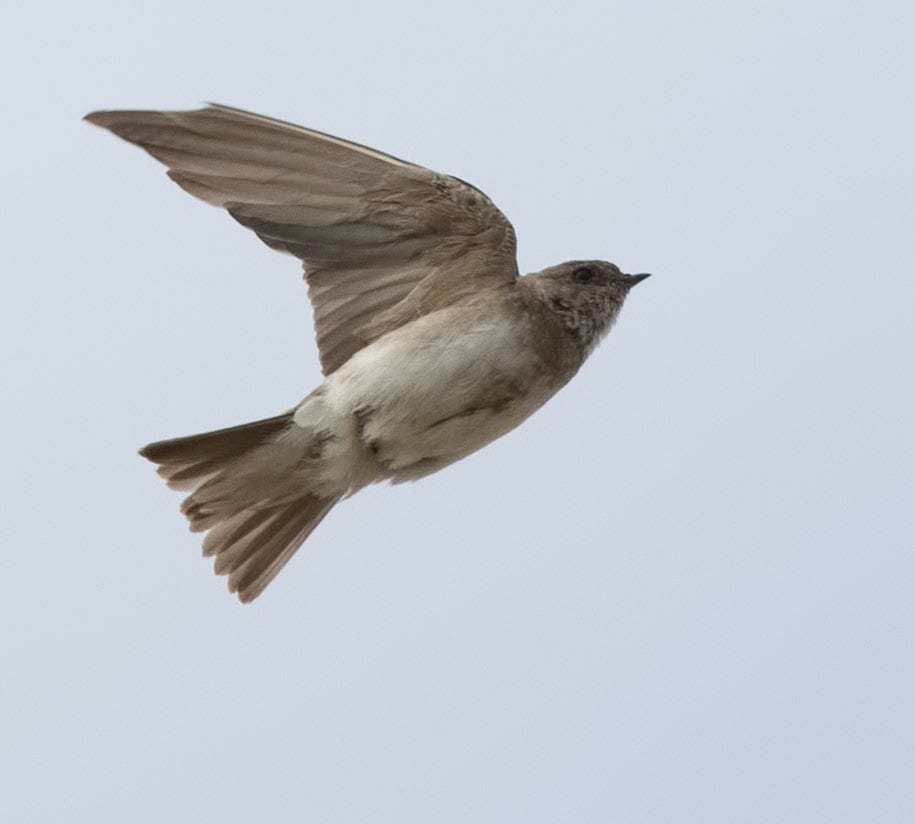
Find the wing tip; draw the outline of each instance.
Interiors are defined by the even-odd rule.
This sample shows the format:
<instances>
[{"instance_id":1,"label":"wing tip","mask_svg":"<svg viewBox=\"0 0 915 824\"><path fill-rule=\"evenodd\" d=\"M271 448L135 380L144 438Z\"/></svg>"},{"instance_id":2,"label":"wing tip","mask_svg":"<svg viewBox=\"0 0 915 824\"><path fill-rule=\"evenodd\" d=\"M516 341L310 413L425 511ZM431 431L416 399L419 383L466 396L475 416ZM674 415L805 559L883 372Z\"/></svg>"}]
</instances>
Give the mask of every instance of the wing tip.
<instances>
[{"instance_id":1,"label":"wing tip","mask_svg":"<svg viewBox=\"0 0 915 824\"><path fill-rule=\"evenodd\" d=\"M105 128L106 127L106 121L109 120L113 112L106 110L96 110L83 115L82 120L91 124Z\"/></svg>"}]
</instances>

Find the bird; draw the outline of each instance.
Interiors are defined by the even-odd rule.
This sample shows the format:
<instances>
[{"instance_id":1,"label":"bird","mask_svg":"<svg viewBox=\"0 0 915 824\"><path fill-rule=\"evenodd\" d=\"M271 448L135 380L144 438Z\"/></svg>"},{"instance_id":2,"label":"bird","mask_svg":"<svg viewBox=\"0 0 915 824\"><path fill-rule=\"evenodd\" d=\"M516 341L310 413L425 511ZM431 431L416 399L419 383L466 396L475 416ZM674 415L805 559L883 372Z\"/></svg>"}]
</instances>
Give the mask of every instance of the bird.
<instances>
[{"instance_id":1,"label":"bird","mask_svg":"<svg viewBox=\"0 0 915 824\"><path fill-rule=\"evenodd\" d=\"M189 493L180 506L193 532L203 532L203 555L213 556L215 573L228 576L228 588L245 604L258 597L327 514L342 499L373 483L415 481L460 460L517 427L569 381L612 327L631 288L649 274L626 274L606 260L573 260L520 276L516 256L516 234L510 222L483 192L468 182L337 137L217 103L184 111L116 110L91 112L84 119L140 147L167 167L167 175L191 196L223 209L270 247L300 259L312 308L323 381L297 404L279 415L209 432L153 442L140 450L171 488Z\"/></svg>"}]
</instances>

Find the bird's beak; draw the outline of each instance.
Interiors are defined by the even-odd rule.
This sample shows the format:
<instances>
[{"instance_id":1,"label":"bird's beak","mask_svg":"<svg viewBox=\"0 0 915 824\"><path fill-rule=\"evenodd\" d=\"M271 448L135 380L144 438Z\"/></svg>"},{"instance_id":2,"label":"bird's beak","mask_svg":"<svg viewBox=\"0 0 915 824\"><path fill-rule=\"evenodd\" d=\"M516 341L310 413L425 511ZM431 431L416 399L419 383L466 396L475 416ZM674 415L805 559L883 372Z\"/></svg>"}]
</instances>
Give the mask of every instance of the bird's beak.
<instances>
[{"instance_id":1,"label":"bird's beak","mask_svg":"<svg viewBox=\"0 0 915 824\"><path fill-rule=\"evenodd\" d=\"M626 279L627 285L631 287L651 276L650 273L640 273L638 274L627 274Z\"/></svg>"}]
</instances>

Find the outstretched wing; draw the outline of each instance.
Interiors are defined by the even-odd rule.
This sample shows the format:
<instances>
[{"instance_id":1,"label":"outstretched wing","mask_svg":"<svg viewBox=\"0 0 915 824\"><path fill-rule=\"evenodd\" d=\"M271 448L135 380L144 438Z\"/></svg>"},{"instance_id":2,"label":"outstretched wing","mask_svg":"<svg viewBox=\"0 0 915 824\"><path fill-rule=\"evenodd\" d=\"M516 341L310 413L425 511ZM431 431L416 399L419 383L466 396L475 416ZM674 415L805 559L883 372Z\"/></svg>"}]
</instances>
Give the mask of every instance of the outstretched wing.
<instances>
[{"instance_id":1,"label":"outstretched wing","mask_svg":"<svg viewBox=\"0 0 915 824\"><path fill-rule=\"evenodd\" d=\"M228 211L241 224L255 231L269 247L293 254L303 262L314 313L317 340L324 374L332 373L355 352L389 330L489 285L512 282L517 276L515 232L506 218L482 192L459 180L339 138L220 105L212 105L199 110L182 112L105 111L88 114L85 119L139 146L168 167L168 175L190 194Z\"/></svg>"}]
</instances>

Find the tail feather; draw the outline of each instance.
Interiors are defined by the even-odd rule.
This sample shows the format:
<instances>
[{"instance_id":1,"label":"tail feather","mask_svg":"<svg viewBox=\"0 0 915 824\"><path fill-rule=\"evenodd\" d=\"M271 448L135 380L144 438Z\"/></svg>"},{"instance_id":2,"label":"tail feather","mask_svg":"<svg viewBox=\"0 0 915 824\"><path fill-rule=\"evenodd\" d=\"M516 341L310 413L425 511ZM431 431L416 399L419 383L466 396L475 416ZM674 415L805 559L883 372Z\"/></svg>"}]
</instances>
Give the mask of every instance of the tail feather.
<instances>
[{"instance_id":1,"label":"tail feather","mask_svg":"<svg viewBox=\"0 0 915 824\"><path fill-rule=\"evenodd\" d=\"M288 427L292 419L291 412L274 417L205 433L154 442L140 449L140 455L160 465L157 470L171 488L184 489L217 472L225 463L262 444L267 439L278 434Z\"/></svg>"},{"instance_id":2,"label":"tail feather","mask_svg":"<svg viewBox=\"0 0 915 824\"><path fill-rule=\"evenodd\" d=\"M193 490L181 505L193 531L204 531L203 555L214 556L215 573L229 576L228 587L243 602L250 602L262 592L335 504L340 496L323 497L310 493L305 483L294 475L294 469L309 452L307 436L293 424L288 414L212 432L153 443L142 449L140 454L158 464L158 471L170 487Z\"/></svg>"},{"instance_id":3,"label":"tail feather","mask_svg":"<svg viewBox=\"0 0 915 824\"><path fill-rule=\"evenodd\" d=\"M208 531L203 542L203 552L204 556L218 555L217 564L222 565L226 564L230 555L230 550L237 551L241 545L241 539L253 540L257 537L259 528L274 515L274 511L270 509L244 510L231 518L225 520ZM222 574L227 569L217 568L217 574Z\"/></svg>"},{"instance_id":4,"label":"tail feather","mask_svg":"<svg viewBox=\"0 0 915 824\"><path fill-rule=\"evenodd\" d=\"M229 575L229 590L237 593L240 600L246 603L256 598L277 574L335 504L339 498L322 499L311 496L295 504L287 506L278 513L277 519L264 530L257 542L250 545L250 549L235 554L233 568Z\"/></svg>"}]
</instances>

